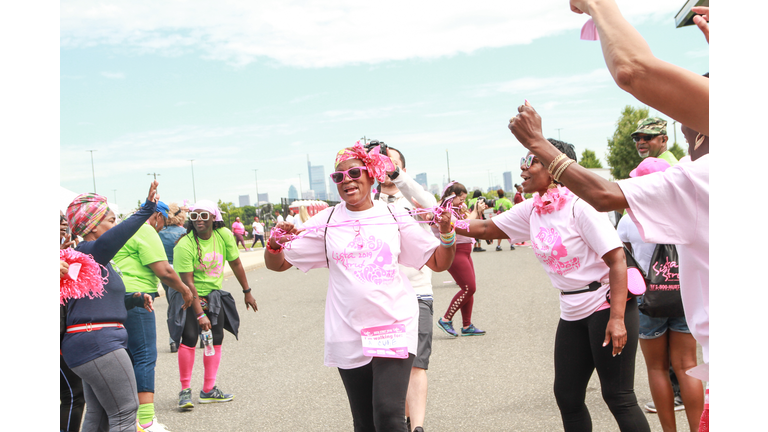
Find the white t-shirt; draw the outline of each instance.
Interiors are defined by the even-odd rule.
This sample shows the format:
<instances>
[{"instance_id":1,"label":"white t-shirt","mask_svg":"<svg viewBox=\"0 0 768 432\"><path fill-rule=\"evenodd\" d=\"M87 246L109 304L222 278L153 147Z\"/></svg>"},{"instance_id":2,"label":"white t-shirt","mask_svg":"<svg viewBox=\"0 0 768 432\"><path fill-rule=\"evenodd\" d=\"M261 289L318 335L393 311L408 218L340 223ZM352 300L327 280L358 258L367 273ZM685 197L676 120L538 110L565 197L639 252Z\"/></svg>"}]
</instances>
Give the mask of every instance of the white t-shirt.
<instances>
[{"instance_id":1,"label":"white t-shirt","mask_svg":"<svg viewBox=\"0 0 768 432\"><path fill-rule=\"evenodd\" d=\"M289 215L286 216L285 221L289 223L294 224L295 222L295 218L294 216L289 214Z\"/></svg>"},{"instance_id":2,"label":"white t-shirt","mask_svg":"<svg viewBox=\"0 0 768 432\"><path fill-rule=\"evenodd\" d=\"M651 258L656 247L656 243L644 243L637 227L630 217L622 217L617 227L617 232L621 241L626 243L630 243L632 247L632 253L638 264L647 275L649 271Z\"/></svg>"},{"instance_id":3,"label":"white t-shirt","mask_svg":"<svg viewBox=\"0 0 768 432\"><path fill-rule=\"evenodd\" d=\"M344 202L334 207L325 209L307 221L304 228L326 225L331 209L335 208L329 226L359 219L361 225L330 226L325 237L325 229L309 230L285 247L286 260L304 272L316 268L330 267L325 313L325 351L324 362L325 366L351 369L368 364L372 358L363 355L361 329L370 327L403 323L406 329L408 352L416 354L418 334L418 304L415 300L415 294L407 278L401 273L398 264L420 269L425 264L439 245L439 241L427 233L409 216L396 216L400 224L395 224L387 204L375 200L373 208L360 212L348 211Z\"/></svg>"},{"instance_id":4,"label":"white t-shirt","mask_svg":"<svg viewBox=\"0 0 768 432\"><path fill-rule=\"evenodd\" d=\"M603 306L609 288L609 268L602 259L605 254L622 246L616 231L607 218L585 202L571 194L570 199L563 208L548 214L539 214L534 211L534 199L529 199L516 205L511 209L490 220L509 237L512 242L530 241L535 254L543 266L555 288L564 291L575 291L584 289L591 283L597 281L603 285L596 291L570 295L560 295L561 319L568 321L576 321L587 317Z\"/></svg>"},{"instance_id":5,"label":"white t-shirt","mask_svg":"<svg viewBox=\"0 0 768 432\"><path fill-rule=\"evenodd\" d=\"M665 171L617 182L629 203L628 213L637 226L644 242L676 245L680 261L679 274L685 317L692 334L701 345L705 362L709 363L709 154L693 162L681 162Z\"/></svg>"},{"instance_id":6,"label":"white t-shirt","mask_svg":"<svg viewBox=\"0 0 768 432\"><path fill-rule=\"evenodd\" d=\"M286 221L285 220L282 215L278 215L276 219L277 223L282 222Z\"/></svg>"},{"instance_id":7,"label":"white t-shirt","mask_svg":"<svg viewBox=\"0 0 768 432\"><path fill-rule=\"evenodd\" d=\"M264 231L264 226L262 223L258 222L254 222L252 226L253 230L252 233L255 235L263 235Z\"/></svg>"}]
</instances>

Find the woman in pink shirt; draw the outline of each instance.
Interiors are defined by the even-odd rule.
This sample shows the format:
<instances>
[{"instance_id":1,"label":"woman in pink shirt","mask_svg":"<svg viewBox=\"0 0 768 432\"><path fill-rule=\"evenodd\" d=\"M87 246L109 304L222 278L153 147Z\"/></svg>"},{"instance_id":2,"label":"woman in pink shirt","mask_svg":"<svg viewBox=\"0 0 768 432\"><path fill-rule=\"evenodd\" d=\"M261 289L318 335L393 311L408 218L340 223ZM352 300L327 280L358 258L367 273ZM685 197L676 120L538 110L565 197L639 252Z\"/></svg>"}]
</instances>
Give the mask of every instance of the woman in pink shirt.
<instances>
[{"instance_id":1,"label":"woman in pink shirt","mask_svg":"<svg viewBox=\"0 0 768 432\"><path fill-rule=\"evenodd\" d=\"M275 271L284 271L294 266L305 272L315 268L329 268L329 282L325 314L325 365L338 368L347 393L356 431L406 431L405 402L410 374L417 347L419 310L415 294L408 280L399 271L399 264L419 269L425 265L437 272L449 269L455 253L455 237L448 212L443 213L438 223L442 234L440 241L420 228L412 217L398 212L381 201L372 199L371 190L375 179L382 183L394 168L388 157L379 155L377 146L369 153L358 143L353 147L342 150L336 157L335 172L330 174L344 202L324 210L308 220L301 232L288 222L280 222L274 231L288 232L280 238L270 237L265 253L266 267ZM368 335L374 335L382 326L386 332L375 348Z\"/></svg>"},{"instance_id":2,"label":"woman in pink shirt","mask_svg":"<svg viewBox=\"0 0 768 432\"><path fill-rule=\"evenodd\" d=\"M622 244L609 220L557 182L542 163L530 152L521 162L523 191L533 194L533 198L490 220L471 220L467 230L457 227L457 234L483 239L508 238L515 242L530 240L532 248L555 288L560 291L560 319L555 338L554 357L555 375L554 392L566 432L592 430L592 423L585 401L588 381L596 368L600 381L603 398L614 416L621 431L651 431L646 418L638 404L633 388L638 336L638 310L633 296L629 302L627 286L627 269ZM550 138L550 143L575 162L576 155L572 145Z\"/></svg>"},{"instance_id":3,"label":"woman in pink shirt","mask_svg":"<svg viewBox=\"0 0 768 432\"><path fill-rule=\"evenodd\" d=\"M232 225L232 231L236 239L236 246L242 245L245 251L250 250L246 246L244 242L245 227L241 222L239 217L236 217L236 221Z\"/></svg>"}]
</instances>

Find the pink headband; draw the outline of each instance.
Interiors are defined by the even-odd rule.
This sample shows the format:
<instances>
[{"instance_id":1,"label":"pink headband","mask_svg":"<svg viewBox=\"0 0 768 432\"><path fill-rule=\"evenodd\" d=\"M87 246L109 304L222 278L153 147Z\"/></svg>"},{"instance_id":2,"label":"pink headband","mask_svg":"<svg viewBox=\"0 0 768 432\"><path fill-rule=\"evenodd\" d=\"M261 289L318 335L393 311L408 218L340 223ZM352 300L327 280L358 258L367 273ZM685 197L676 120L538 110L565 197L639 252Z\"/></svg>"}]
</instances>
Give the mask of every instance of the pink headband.
<instances>
[{"instance_id":1,"label":"pink headband","mask_svg":"<svg viewBox=\"0 0 768 432\"><path fill-rule=\"evenodd\" d=\"M207 200L200 200L193 205L189 207L190 211L194 211L201 210L206 211L211 214L215 216L213 221L223 221L222 215L216 204L211 201Z\"/></svg>"},{"instance_id":2,"label":"pink headband","mask_svg":"<svg viewBox=\"0 0 768 432\"><path fill-rule=\"evenodd\" d=\"M394 171L395 167L391 160L388 156L379 153L380 147L376 146L368 154L358 140L353 147L345 148L338 152L335 160L334 169L342 162L349 159L357 159L361 160L367 169L368 173L374 178L381 183L385 182L387 177L387 172Z\"/></svg>"},{"instance_id":3,"label":"pink headband","mask_svg":"<svg viewBox=\"0 0 768 432\"><path fill-rule=\"evenodd\" d=\"M82 237L88 234L99 225L106 215L109 210L106 197L93 193L79 194L68 206L66 214L69 225L75 235Z\"/></svg>"}]
</instances>

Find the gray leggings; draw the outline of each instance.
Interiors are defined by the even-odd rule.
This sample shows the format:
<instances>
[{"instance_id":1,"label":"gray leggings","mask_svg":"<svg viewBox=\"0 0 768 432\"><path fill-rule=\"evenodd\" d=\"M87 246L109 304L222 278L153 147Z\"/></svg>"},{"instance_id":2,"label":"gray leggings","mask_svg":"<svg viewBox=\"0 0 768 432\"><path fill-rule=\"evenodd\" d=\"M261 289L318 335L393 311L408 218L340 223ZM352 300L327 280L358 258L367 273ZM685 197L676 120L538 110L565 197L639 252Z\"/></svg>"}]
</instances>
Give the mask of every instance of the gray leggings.
<instances>
[{"instance_id":1,"label":"gray leggings","mask_svg":"<svg viewBox=\"0 0 768 432\"><path fill-rule=\"evenodd\" d=\"M82 378L86 407L81 432L135 432L137 411L139 407L136 383L132 364L126 349L119 349L82 365L72 368L75 373Z\"/></svg>"}]
</instances>

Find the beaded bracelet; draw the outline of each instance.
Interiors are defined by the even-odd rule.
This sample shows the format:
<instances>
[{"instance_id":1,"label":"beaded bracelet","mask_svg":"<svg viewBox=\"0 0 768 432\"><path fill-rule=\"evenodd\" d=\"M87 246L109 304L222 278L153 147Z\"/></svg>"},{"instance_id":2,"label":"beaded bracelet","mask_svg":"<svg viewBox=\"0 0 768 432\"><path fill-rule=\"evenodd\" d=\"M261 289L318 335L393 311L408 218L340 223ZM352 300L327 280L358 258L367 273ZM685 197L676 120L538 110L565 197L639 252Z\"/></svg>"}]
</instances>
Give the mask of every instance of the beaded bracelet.
<instances>
[{"instance_id":1,"label":"beaded bracelet","mask_svg":"<svg viewBox=\"0 0 768 432\"><path fill-rule=\"evenodd\" d=\"M203 318L204 317L206 317L206 315L204 312L200 314L197 318L197 320L199 320Z\"/></svg>"},{"instance_id":2,"label":"beaded bracelet","mask_svg":"<svg viewBox=\"0 0 768 432\"><path fill-rule=\"evenodd\" d=\"M547 169L550 174L554 176L554 172L553 171L554 169L561 160L567 157L564 153L560 153L550 164Z\"/></svg>"},{"instance_id":3,"label":"beaded bracelet","mask_svg":"<svg viewBox=\"0 0 768 432\"><path fill-rule=\"evenodd\" d=\"M284 246L282 245L277 249L272 249L270 245L271 242L269 240L266 245L266 249L269 253L274 254L279 254L284 248Z\"/></svg>"},{"instance_id":4,"label":"beaded bracelet","mask_svg":"<svg viewBox=\"0 0 768 432\"><path fill-rule=\"evenodd\" d=\"M452 247L455 243L455 238L449 243L445 243L441 241L441 245L444 247L448 248Z\"/></svg>"},{"instance_id":5,"label":"beaded bracelet","mask_svg":"<svg viewBox=\"0 0 768 432\"><path fill-rule=\"evenodd\" d=\"M573 159L570 159L560 165L556 173L553 177L556 182L559 182L560 178L560 177L565 171L568 166L575 162Z\"/></svg>"}]
</instances>

